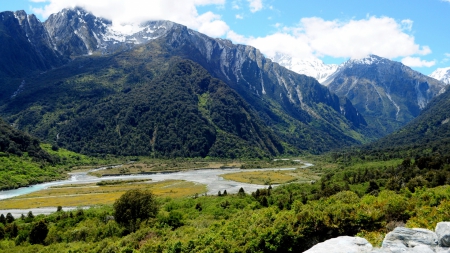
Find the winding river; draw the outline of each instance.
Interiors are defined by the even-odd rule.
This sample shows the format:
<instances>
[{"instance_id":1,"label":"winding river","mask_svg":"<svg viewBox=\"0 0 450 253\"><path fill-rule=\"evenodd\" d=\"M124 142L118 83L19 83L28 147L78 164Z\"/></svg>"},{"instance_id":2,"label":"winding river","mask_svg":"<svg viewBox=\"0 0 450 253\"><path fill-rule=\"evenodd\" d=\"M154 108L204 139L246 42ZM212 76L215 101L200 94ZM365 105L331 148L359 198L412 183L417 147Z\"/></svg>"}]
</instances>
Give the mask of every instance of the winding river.
<instances>
[{"instance_id":1,"label":"winding river","mask_svg":"<svg viewBox=\"0 0 450 253\"><path fill-rule=\"evenodd\" d=\"M96 177L88 175L89 172L105 169L107 167L103 167L97 169L85 172L69 173L72 176L67 180L50 182L12 190L0 191L0 200L27 194L48 188L54 186L58 186L70 184L78 184L94 183L106 180L119 180L142 179L150 179L154 182L169 180L183 180L203 184L207 186L208 194L217 194L217 192L227 190L228 193L237 193L241 187L247 192L253 192L257 189L268 187L264 185L248 184L224 179L220 175L245 171L278 170L295 170L295 168L284 168L280 169L276 168L262 169L245 169L245 170L236 168L230 169L208 169L190 170L171 173L162 173L147 175L132 175L120 176ZM40 208L38 209L30 209L35 214L55 212L56 208ZM30 210L0 210L0 213L10 212L14 215L20 212L20 214L28 212ZM309 167L314 164L304 163L303 168Z\"/></svg>"}]
</instances>

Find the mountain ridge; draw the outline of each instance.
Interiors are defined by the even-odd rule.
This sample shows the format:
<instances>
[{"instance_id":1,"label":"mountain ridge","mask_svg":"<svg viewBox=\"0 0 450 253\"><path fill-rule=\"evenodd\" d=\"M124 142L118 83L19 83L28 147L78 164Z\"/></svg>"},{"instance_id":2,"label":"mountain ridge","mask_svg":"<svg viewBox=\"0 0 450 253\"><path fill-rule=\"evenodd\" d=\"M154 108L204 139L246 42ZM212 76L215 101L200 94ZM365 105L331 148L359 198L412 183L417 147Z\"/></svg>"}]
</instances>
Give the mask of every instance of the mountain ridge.
<instances>
[{"instance_id":1,"label":"mountain ridge","mask_svg":"<svg viewBox=\"0 0 450 253\"><path fill-rule=\"evenodd\" d=\"M65 84L68 79L74 82L76 89L91 89L89 97L118 96L120 89L130 92L135 88L135 84L149 83L158 76L160 67L153 64L179 57L198 63L214 77L221 80L234 90L257 112L263 123L289 144L301 150L317 153L334 148L363 142L367 139L364 134L366 123L364 119L348 100L339 98L312 78L288 70L266 58L256 49L250 46L236 45L227 40L211 38L181 25L166 21L151 21L142 23L136 33L124 37L106 38L111 29L112 24L78 8L64 11L53 15L44 23L55 49L61 57L70 61L56 69L28 78L18 78L7 83L10 96L0 98L6 104L1 107L0 112L8 121L18 123L19 128L35 133L41 138L53 141L56 135L54 127L50 127L42 120L46 117L54 120L52 124L60 124L65 117L55 115L57 109L44 110L37 114L31 108L45 108L55 102L40 98L41 102L31 98L32 103L18 103L27 97L33 91L43 97L46 92L54 92L58 84ZM97 61L95 57L101 57L105 62L92 67L92 73L84 72L91 61ZM48 86L42 78L50 78L55 83ZM59 76L69 70L71 71L64 79L54 78ZM110 81L99 79L101 75L107 77ZM57 106L67 106L68 100ZM10 106L17 103L16 109ZM41 87L37 88L36 79ZM149 70L146 65L155 68ZM93 81L84 80L88 77ZM144 39L138 42L138 37Z\"/></svg>"},{"instance_id":2,"label":"mountain ridge","mask_svg":"<svg viewBox=\"0 0 450 253\"><path fill-rule=\"evenodd\" d=\"M340 96L344 96L349 98L361 114L368 120L369 124L379 129L378 136L383 136L398 129L414 118L418 116L421 110L423 110L432 98L441 94L446 84L424 75L400 63L384 58L372 55L365 58L350 60L339 66L336 72L330 76L323 84Z\"/></svg>"},{"instance_id":3,"label":"mountain ridge","mask_svg":"<svg viewBox=\"0 0 450 253\"><path fill-rule=\"evenodd\" d=\"M335 64L325 64L318 59L297 59L287 55L277 53L274 57L270 58L275 62L279 63L282 66L297 73L306 75L315 78L319 83L323 83L326 79L336 71L339 65Z\"/></svg>"}]
</instances>

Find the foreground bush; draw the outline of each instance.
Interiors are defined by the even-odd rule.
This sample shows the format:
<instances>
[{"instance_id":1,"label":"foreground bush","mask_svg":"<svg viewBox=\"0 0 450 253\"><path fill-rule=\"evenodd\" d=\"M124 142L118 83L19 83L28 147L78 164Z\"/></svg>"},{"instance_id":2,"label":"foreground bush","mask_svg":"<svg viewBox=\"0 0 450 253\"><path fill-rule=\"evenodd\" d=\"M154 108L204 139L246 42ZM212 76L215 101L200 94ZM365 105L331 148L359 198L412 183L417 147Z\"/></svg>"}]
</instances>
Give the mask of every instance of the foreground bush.
<instances>
[{"instance_id":1,"label":"foreground bush","mask_svg":"<svg viewBox=\"0 0 450 253\"><path fill-rule=\"evenodd\" d=\"M119 198L114 204L115 218L116 222L126 227L131 231L135 231L138 227L141 222L150 218L155 217L158 212L158 207L153 194L149 191L143 191L138 189L134 189L128 191Z\"/></svg>"}]
</instances>

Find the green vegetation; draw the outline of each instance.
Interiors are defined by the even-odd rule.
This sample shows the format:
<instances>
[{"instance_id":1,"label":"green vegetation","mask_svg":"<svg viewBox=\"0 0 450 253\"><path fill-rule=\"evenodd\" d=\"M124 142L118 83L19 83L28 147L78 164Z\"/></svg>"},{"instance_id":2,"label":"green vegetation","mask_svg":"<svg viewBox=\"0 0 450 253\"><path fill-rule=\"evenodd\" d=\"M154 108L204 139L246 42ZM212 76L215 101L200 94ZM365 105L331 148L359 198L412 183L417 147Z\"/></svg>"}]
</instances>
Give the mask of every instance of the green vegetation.
<instances>
[{"instance_id":1,"label":"green vegetation","mask_svg":"<svg viewBox=\"0 0 450 253\"><path fill-rule=\"evenodd\" d=\"M47 144L40 145L39 141L27 134L13 128L0 119L0 190L11 189L30 185L45 182L66 178L66 172L72 167L82 165L91 165L98 164L105 161L84 156L62 149L57 148Z\"/></svg>"},{"instance_id":2,"label":"green vegetation","mask_svg":"<svg viewBox=\"0 0 450 253\"><path fill-rule=\"evenodd\" d=\"M398 225L413 227L434 228L437 222L450 219L450 187L447 181L450 171L450 165L447 157L422 157L415 160L406 159L381 162L364 162L354 160L347 165L341 162L336 165L321 162L320 167L312 170L324 172L323 178L312 184L303 184L293 183L275 188L260 189L250 195L243 192L237 194L221 193L217 196L199 196L179 198L154 197L143 192L123 195L123 199L139 199L140 197L151 196L151 212L146 212L146 216L128 216L124 221L119 218L120 213L111 206L106 206L69 212L60 211L48 216L41 215L30 218L16 219L1 218L4 239L0 241L0 250L11 252L33 251L78 252L284 252L305 250L318 242L341 235L358 235L368 238L374 245L380 245L382 236ZM38 225L45 232L44 224L48 227L48 233L41 246L32 239L32 229Z\"/></svg>"},{"instance_id":3,"label":"green vegetation","mask_svg":"<svg viewBox=\"0 0 450 253\"><path fill-rule=\"evenodd\" d=\"M360 153L373 156L390 156L400 158L410 156L408 157L432 156L437 153L442 155L450 153L450 112L446 109L450 107L450 88L447 91L433 99L421 113L418 117L413 120L403 128L396 132L369 145L363 148Z\"/></svg>"},{"instance_id":4,"label":"green vegetation","mask_svg":"<svg viewBox=\"0 0 450 253\"><path fill-rule=\"evenodd\" d=\"M311 171L307 169L295 169L297 170L292 170L256 171L252 171L233 173L220 175L225 179L240 182L254 184L265 185L278 184L282 184L294 182L299 182L308 183L319 179L321 178Z\"/></svg>"},{"instance_id":5,"label":"green vegetation","mask_svg":"<svg viewBox=\"0 0 450 253\"><path fill-rule=\"evenodd\" d=\"M58 70L58 74L41 74L28 89L2 107L0 109L10 122L15 122L19 128L39 137L56 146L66 148L79 153L102 157L107 154L118 155L134 155L156 157L182 157L261 158L282 154L284 147L281 141L268 127L264 125L254 110L235 91L219 80L211 77L208 72L194 62L173 58L168 61L164 59L165 64L160 64L161 59L156 59L147 65L139 65L137 61L144 56L133 57L122 55L118 56L78 59L78 63L86 67L81 70L70 65ZM132 63L141 66L137 69Z\"/></svg>"},{"instance_id":6,"label":"green vegetation","mask_svg":"<svg viewBox=\"0 0 450 253\"><path fill-rule=\"evenodd\" d=\"M114 215L115 221L121 225L126 227L130 231L134 232L139 226L141 222L148 220L150 218L154 218L158 212L158 206L156 202L153 194L149 191L143 191L139 189L135 189L128 191L115 201L114 206Z\"/></svg>"}]
</instances>

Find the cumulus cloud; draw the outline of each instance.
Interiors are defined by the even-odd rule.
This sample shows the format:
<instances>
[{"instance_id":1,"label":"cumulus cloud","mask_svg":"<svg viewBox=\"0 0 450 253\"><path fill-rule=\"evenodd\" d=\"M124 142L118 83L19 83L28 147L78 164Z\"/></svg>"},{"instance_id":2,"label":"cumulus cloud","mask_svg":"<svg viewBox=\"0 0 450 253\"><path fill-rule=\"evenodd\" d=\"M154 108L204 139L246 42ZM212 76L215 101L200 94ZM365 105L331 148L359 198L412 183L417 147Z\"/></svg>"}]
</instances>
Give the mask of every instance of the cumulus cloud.
<instances>
[{"instance_id":1,"label":"cumulus cloud","mask_svg":"<svg viewBox=\"0 0 450 253\"><path fill-rule=\"evenodd\" d=\"M237 14L236 13L236 17L235 15L236 19L243 19L244 18L243 15Z\"/></svg>"},{"instance_id":2,"label":"cumulus cloud","mask_svg":"<svg viewBox=\"0 0 450 253\"><path fill-rule=\"evenodd\" d=\"M431 67L435 65L436 63L436 61L430 61L422 60L418 57L408 57L410 56L403 58L401 62L406 65L410 67Z\"/></svg>"},{"instance_id":3,"label":"cumulus cloud","mask_svg":"<svg viewBox=\"0 0 450 253\"><path fill-rule=\"evenodd\" d=\"M262 10L263 7L262 0L248 0L250 6L250 10L252 13Z\"/></svg>"},{"instance_id":4,"label":"cumulus cloud","mask_svg":"<svg viewBox=\"0 0 450 253\"><path fill-rule=\"evenodd\" d=\"M134 23L152 20L168 20L182 24L213 37L219 37L224 35L229 29L228 25L222 20L220 16L210 12L199 14L197 11L197 6L212 5L224 5L226 0L154 0L150 1L140 0L69 0L31 0L34 1L43 1L47 3L44 8L36 8L32 10L37 13L47 17L51 14L59 12L64 8L68 8L81 7L97 16L103 17L112 21L114 26L129 23Z\"/></svg>"},{"instance_id":5,"label":"cumulus cloud","mask_svg":"<svg viewBox=\"0 0 450 253\"><path fill-rule=\"evenodd\" d=\"M337 58L361 58L373 54L392 59L393 58L417 55L426 55L432 52L428 46L422 46L415 43L415 38L406 32L412 29L413 21L409 20L403 20L399 22L389 17L375 17L371 16L364 19L343 21L336 20L328 21L318 17L304 18L300 20L299 24L293 27L280 27L278 32L264 37L242 39L248 44L252 45L258 48L268 57L272 57L277 53L284 53L294 58L303 58L331 56Z\"/></svg>"}]
</instances>

